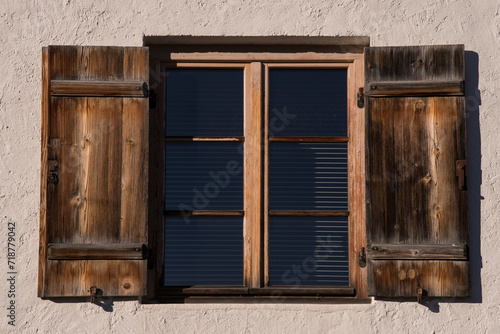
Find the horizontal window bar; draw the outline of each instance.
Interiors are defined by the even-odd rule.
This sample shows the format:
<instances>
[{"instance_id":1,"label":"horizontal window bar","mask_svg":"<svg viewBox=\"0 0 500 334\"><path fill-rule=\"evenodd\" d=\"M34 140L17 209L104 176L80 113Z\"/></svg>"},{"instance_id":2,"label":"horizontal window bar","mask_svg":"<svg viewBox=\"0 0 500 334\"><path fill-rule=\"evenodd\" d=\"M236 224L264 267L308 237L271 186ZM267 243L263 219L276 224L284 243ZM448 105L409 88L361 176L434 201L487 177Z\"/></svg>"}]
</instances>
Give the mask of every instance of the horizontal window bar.
<instances>
[{"instance_id":1,"label":"horizontal window bar","mask_svg":"<svg viewBox=\"0 0 500 334\"><path fill-rule=\"evenodd\" d=\"M269 210L269 215L272 216L318 216L341 217L345 217L349 216L349 211L337 211L315 210Z\"/></svg>"},{"instance_id":2,"label":"horizontal window bar","mask_svg":"<svg viewBox=\"0 0 500 334\"><path fill-rule=\"evenodd\" d=\"M229 211L207 210L203 211L204 210L189 211L169 210L165 210L164 212L164 216L244 216L244 211L241 210Z\"/></svg>"},{"instance_id":3,"label":"horizontal window bar","mask_svg":"<svg viewBox=\"0 0 500 334\"><path fill-rule=\"evenodd\" d=\"M165 137L165 142L187 142L210 141L231 142L244 142L244 137Z\"/></svg>"},{"instance_id":4,"label":"horizontal window bar","mask_svg":"<svg viewBox=\"0 0 500 334\"><path fill-rule=\"evenodd\" d=\"M269 140L271 142L335 142L346 143L350 140L349 139L348 137L270 137Z\"/></svg>"}]
</instances>

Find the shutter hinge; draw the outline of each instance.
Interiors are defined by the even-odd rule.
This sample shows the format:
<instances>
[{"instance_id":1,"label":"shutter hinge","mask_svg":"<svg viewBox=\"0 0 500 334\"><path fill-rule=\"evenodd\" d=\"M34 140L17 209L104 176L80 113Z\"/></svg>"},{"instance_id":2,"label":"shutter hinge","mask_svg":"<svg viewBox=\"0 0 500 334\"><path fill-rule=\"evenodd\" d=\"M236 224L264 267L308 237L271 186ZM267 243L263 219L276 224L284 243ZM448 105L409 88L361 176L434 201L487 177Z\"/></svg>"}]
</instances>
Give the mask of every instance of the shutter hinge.
<instances>
[{"instance_id":1,"label":"shutter hinge","mask_svg":"<svg viewBox=\"0 0 500 334\"><path fill-rule=\"evenodd\" d=\"M364 108L365 100L364 88L362 87L360 87L358 92L357 95L357 104L358 108Z\"/></svg>"},{"instance_id":2,"label":"shutter hinge","mask_svg":"<svg viewBox=\"0 0 500 334\"><path fill-rule=\"evenodd\" d=\"M466 167L466 160L457 160L456 163L456 176L458 176L458 186L460 190L466 190L466 178L467 174Z\"/></svg>"},{"instance_id":3,"label":"shutter hinge","mask_svg":"<svg viewBox=\"0 0 500 334\"><path fill-rule=\"evenodd\" d=\"M47 178L49 183L57 184L58 182L58 174L59 170L58 161L54 160L48 160L48 174Z\"/></svg>"},{"instance_id":4,"label":"shutter hinge","mask_svg":"<svg viewBox=\"0 0 500 334\"><path fill-rule=\"evenodd\" d=\"M365 247L361 247L358 256L358 263L361 268L365 268L366 266L366 251Z\"/></svg>"}]
</instances>

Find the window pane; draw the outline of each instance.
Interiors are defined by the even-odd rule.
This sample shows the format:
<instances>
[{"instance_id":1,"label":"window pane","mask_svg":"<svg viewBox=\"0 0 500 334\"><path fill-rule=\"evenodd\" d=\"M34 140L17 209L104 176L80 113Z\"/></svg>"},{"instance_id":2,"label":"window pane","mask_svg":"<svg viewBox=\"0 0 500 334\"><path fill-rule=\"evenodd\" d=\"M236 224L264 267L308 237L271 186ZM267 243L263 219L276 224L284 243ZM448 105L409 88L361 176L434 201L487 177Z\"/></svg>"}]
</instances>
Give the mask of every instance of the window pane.
<instances>
[{"instance_id":1,"label":"window pane","mask_svg":"<svg viewBox=\"0 0 500 334\"><path fill-rule=\"evenodd\" d=\"M166 89L166 136L243 136L243 69L173 69L167 70Z\"/></svg>"},{"instance_id":2,"label":"window pane","mask_svg":"<svg viewBox=\"0 0 500 334\"><path fill-rule=\"evenodd\" d=\"M180 285L243 285L243 217L198 217L166 217L165 222L165 286Z\"/></svg>"},{"instance_id":3,"label":"window pane","mask_svg":"<svg viewBox=\"0 0 500 334\"><path fill-rule=\"evenodd\" d=\"M165 209L170 210L179 210L183 211L198 210L242 210L243 206L243 156L240 150L242 144L238 142L206 142L172 143L168 142L166 146L166 198Z\"/></svg>"},{"instance_id":4,"label":"window pane","mask_svg":"<svg viewBox=\"0 0 500 334\"><path fill-rule=\"evenodd\" d=\"M270 94L269 130L271 136L347 136L347 69L271 69L269 74Z\"/></svg>"},{"instance_id":5,"label":"window pane","mask_svg":"<svg viewBox=\"0 0 500 334\"><path fill-rule=\"evenodd\" d=\"M270 147L270 185L269 189L271 210L348 210L347 175L347 143L291 143L271 142Z\"/></svg>"},{"instance_id":6,"label":"window pane","mask_svg":"<svg viewBox=\"0 0 500 334\"><path fill-rule=\"evenodd\" d=\"M348 217L270 217L270 285L316 285L339 286L349 286L348 243Z\"/></svg>"}]
</instances>

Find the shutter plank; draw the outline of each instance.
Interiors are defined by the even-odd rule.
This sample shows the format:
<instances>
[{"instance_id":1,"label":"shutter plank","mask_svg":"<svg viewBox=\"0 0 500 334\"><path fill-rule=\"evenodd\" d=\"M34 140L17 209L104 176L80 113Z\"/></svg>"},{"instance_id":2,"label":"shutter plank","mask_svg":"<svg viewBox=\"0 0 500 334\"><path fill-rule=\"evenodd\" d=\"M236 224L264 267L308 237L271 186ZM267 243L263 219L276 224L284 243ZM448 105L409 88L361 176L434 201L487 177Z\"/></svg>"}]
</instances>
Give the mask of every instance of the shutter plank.
<instances>
[{"instance_id":1,"label":"shutter plank","mask_svg":"<svg viewBox=\"0 0 500 334\"><path fill-rule=\"evenodd\" d=\"M123 157L122 162L122 179L121 202L121 211L122 223L120 227L120 240L124 241L143 240L147 237L146 223L147 214L148 184L139 180L141 180L148 177L148 152L142 148L148 144L147 131L143 130L148 128L148 115L143 112L146 107L147 100L143 99L124 99L123 129L122 138Z\"/></svg>"},{"instance_id":2,"label":"shutter plank","mask_svg":"<svg viewBox=\"0 0 500 334\"><path fill-rule=\"evenodd\" d=\"M146 261L143 256L140 260L126 249L135 245L147 245L148 125L148 101L144 93L142 98L106 97L85 97L85 90L96 82L107 87L122 86L124 82L148 82L148 48L139 48L63 46L44 48L43 57L43 87L42 118L44 122L42 133L42 169L40 243L39 297L89 296L90 286L97 286L105 296L142 296L146 294ZM83 82L82 93L73 92L77 97L50 96L50 85L55 80ZM48 162L55 160L59 166L57 183L47 182Z\"/></svg>"},{"instance_id":3,"label":"shutter plank","mask_svg":"<svg viewBox=\"0 0 500 334\"><path fill-rule=\"evenodd\" d=\"M416 288L422 288L428 296L457 297L470 295L468 250L467 191L459 189L456 173L456 160L466 160L465 133L465 105L462 83L464 79L463 46L453 46L393 47L367 48L365 61L367 101L367 228L368 294L379 297L416 297Z\"/></svg>"}]
</instances>

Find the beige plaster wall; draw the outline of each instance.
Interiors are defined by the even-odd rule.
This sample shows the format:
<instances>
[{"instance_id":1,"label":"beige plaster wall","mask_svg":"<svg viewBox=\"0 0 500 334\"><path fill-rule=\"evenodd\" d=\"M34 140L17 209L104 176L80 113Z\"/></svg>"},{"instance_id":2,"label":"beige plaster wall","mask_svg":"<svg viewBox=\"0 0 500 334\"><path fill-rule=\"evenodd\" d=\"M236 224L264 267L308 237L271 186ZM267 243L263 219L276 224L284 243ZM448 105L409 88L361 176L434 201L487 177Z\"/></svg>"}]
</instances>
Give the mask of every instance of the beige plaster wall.
<instances>
[{"instance_id":1,"label":"beige plaster wall","mask_svg":"<svg viewBox=\"0 0 500 334\"><path fill-rule=\"evenodd\" d=\"M500 333L500 204L500 118L498 113L500 65L500 5L497 0L386 0L372 1L350 0L180 0L114 0L99 2L87 0L0 0L0 332L37 333L357 333ZM376 46L397 45L463 43L467 51L467 89L469 180L473 297L467 302L433 302L427 306L411 303L375 301L367 305L296 305L250 304L140 305L137 301L114 302L112 313L89 303L55 303L37 298L36 283L37 279L40 144L41 47L52 44L67 44L135 46L143 45L143 35L362 35L371 37L371 44ZM7 222L16 223L16 327L8 326Z\"/></svg>"}]
</instances>

